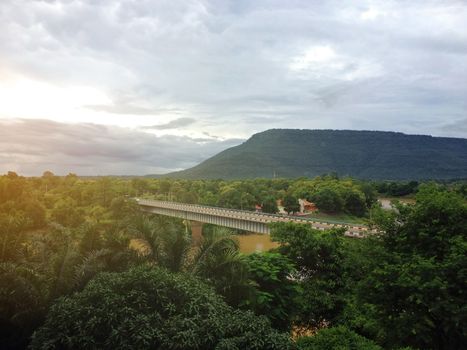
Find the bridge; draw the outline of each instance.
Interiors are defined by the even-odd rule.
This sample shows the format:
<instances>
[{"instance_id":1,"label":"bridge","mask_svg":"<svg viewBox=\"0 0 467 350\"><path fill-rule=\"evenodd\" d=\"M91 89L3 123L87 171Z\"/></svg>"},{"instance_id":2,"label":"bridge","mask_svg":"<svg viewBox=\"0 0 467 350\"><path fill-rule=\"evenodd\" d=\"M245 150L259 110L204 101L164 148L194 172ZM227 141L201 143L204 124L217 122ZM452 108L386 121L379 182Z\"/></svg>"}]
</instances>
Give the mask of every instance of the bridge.
<instances>
[{"instance_id":1,"label":"bridge","mask_svg":"<svg viewBox=\"0 0 467 350\"><path fill-rule=\"evenodd\" d=\"M311 225L314 229L323 230L334 228L346 228L345 235L351 237L362 237L371 232L369 228L363 225L358 225L340 222L334 222L318 221L314 219L294 216L271 214L241 210L182 203L167 201L140 199L137 198L136 201L143 211L150 213L180 218L188 221L206 223L258 233L269 234L270 230L269 224L279 222L291 222Z\"/></svg>"}]
</instances>

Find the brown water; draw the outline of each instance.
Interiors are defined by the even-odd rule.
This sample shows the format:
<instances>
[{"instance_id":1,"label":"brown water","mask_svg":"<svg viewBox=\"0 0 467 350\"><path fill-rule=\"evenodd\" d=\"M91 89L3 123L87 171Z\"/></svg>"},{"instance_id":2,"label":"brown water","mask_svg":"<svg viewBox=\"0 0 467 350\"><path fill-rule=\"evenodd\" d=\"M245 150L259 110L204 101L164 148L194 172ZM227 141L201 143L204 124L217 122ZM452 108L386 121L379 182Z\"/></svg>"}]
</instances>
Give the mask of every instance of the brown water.
<instances>
[{"instance_id":1,"label":"brown water","mask_svg":"<svg viewBox=\"0 0 467 350\"><path fill-rule=\"evenodd\" d=\"M279 244L271 241L270 239L270 235L265 234L249 233L251 234L236 235L240 245L240 251L243 253L248 254L256 252L265 252L271 249L279 246ZM142 240L138 239L132 239L130 242L130 248L135 250L144 255L148 254L150 249L147 246Z\"/></svg>"},{"instance_id":2,"label":"brown water","mask_svg":"<svg viewBox=\"0 0 467 350\"><path fill-rule=\"evenodd\" d=\"M236 236L239 241L240 247L240 252L245 253L264 252L279 246L279 244L271 241L270 239L270 235L265 234L261 234L251 233L252 234L240 235Z\"/></svg>"}]
</instances>

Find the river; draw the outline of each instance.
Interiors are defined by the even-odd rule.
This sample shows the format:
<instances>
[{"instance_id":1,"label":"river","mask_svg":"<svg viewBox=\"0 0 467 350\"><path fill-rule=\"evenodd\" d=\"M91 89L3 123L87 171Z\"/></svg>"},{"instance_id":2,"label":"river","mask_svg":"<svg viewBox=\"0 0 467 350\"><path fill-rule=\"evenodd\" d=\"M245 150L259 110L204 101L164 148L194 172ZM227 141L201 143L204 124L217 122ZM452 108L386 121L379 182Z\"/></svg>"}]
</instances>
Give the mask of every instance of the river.
<instances>
[{"instance_id":1,"label":"river","mask_svg":"<svg viewBox=\"0 0 467 350\"><path fill-rule=\"evenodd\" d=\"M264 252L279 246L278 243L272 242L270 239L270 235L266 234L262 234L250 233L252 234L238 235L237 236L240 246L240 252L247 254L257 252Z\"/></svg>"}]
</instances>

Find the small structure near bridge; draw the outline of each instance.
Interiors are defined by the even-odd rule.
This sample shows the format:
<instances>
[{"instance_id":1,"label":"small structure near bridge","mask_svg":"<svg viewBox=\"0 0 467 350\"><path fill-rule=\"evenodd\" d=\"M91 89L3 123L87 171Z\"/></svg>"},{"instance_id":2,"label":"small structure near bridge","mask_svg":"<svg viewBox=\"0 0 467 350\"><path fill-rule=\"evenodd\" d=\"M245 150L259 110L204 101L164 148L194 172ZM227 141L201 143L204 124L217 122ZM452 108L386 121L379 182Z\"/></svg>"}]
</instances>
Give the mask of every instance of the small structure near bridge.
<instances>
[{"instance_id":1,"label":"small structure near bridge","mask_svg":"<svg viewBox=\"0 0 467 350\"><path fill-rule=\"evenodd\" d=\"M305 213L316 212L318 209L315 203L309 202L308 200L304 199L299 199L300 211L300 213Z\"/></svg>"}]
</instances>

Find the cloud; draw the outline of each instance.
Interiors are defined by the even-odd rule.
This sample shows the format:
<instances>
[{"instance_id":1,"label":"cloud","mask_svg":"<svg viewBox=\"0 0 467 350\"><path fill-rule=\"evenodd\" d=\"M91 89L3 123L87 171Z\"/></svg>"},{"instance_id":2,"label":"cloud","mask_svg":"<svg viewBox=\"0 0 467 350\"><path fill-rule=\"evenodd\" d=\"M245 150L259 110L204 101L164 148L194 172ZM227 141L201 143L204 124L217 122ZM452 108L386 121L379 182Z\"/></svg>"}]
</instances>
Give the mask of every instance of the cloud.
<instances>
[{"instance_id":1,"label":"cloud","mask_svg":"<svg viewBox=\"0 0 467 350\"><path fill-rule=\"evenodd\" d=\"M4 173L10 170L26 175L40 175L45 170L50 170L57 174L65 174L72 172L82 175L104 175L108 174L141 175L152 173L165 173L193 166L224 149L242 143L241 139L230 139L221 141L213 139L205 139L200 142L193 138L167 135L163 136L157 136L137 130L94 124L71 124L54 122L46 120L12 120L4 121L0 120L0 172Z\"/></svg>"},{"instance_id":2,"label":"cloud","mask_svg":"<svg viewBox=\"0 0 467 350\"><path fill-rule=\"evenodd\" d=\"M113 114L134 115L156 115L162 112L166 112L168 111L173 112L173 109L164 109L148 108L139 106L131 105L89 105L85 107L97 111L101 111Z\"/></svg>"},{"instance_id":3,"label":"cloud","mask_svg":"<svg viewBox=\"0 0 467 350\"><path fill-rule=\"evenodd\" d=\"M467 133L467 116L466 118L460 119L446 124L441 127L441 129L446 131L447 132L451 135L456 135L460 132Z\"/></svg>"},{"instance_id":4,"label":"cloud","mask_svg":"<svg viewBox=\"0 0 467 350\"><path fill-rule=\"evenodd\" d=\"M191 118L185 117L187 118L181 118L175 119L167 123L163 124L149 126L145 126L141 128L150 130L153 129L160 130L175 129L187 126L192 124L196 122L195 118Z\"/></svg>"},{"instance_id":5,"label":"cloud","mask_svg":"<svg viewBox=\"0 0 467 350\"><path fill-rule=\"evenodd\" d=\"M245 138L256 132L274 127L391 130L413 133L467 137L467 131L462 128L448 130L442 126L465 118L467 98L467 5L465 1L416 0L412 1L362 0L347 2L332 0L323 2L299 0L288 1L172 0L125 0L103 1L83 0L29 1L1 0L0 5L0 54L1 80L4 71L17 73L62 89L75 86L91 87L109 98L109 102L83 102L83 108L67 112L63 106L54 120L93 121L100 124L128 126L138 129L154 126L152 130L158 134L178 132L201 140L204 132L224 138ZM51 114L42 111L22 116L26 118L51 118ZM182 123L191 119L197 122Z\"/></svg>"}]
</instances>

